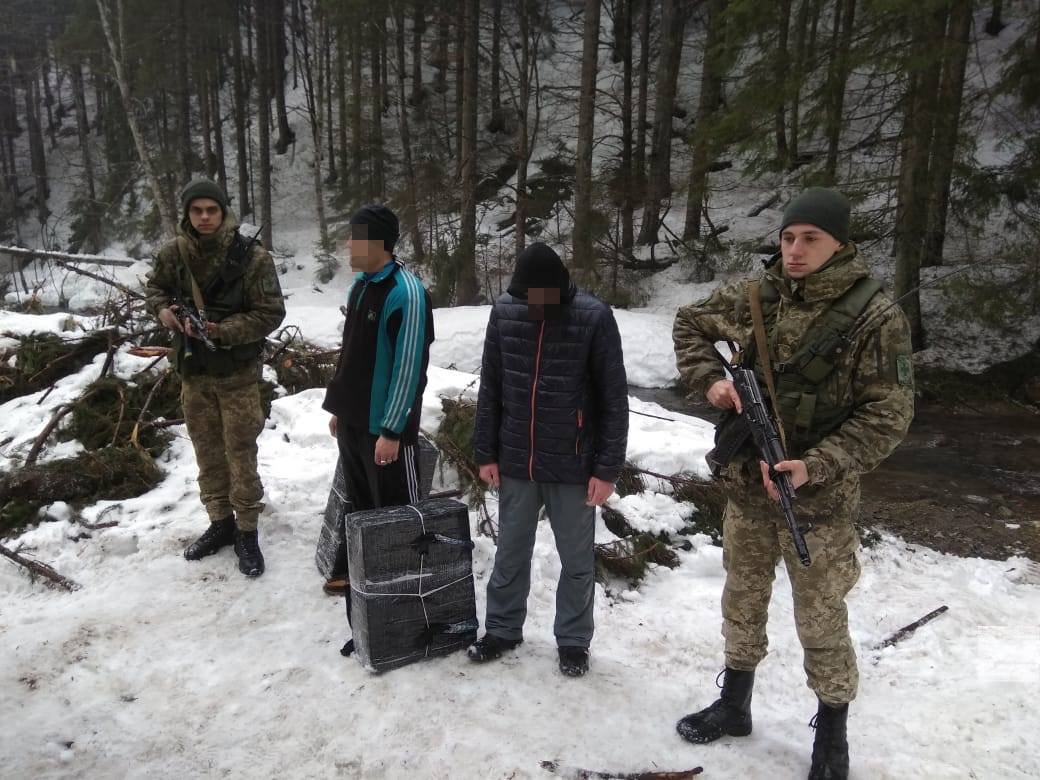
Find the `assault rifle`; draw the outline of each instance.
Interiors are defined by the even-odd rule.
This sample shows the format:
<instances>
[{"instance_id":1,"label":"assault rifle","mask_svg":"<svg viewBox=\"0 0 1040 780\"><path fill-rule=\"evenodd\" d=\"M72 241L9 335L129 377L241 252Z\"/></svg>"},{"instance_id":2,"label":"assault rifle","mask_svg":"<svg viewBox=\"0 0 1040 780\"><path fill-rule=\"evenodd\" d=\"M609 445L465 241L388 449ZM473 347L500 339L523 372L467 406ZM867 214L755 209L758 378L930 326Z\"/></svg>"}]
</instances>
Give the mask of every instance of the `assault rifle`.
<instances>
[{"instance_id":1,"label":"assault rifle","mask_svg":"<svg viewBox=\"0 0 1040 780\"><path fill-rule=\"evenodd\" d=\"M215 351L217 347L208 334L204 314L197 309L194 304L184 301L177 301L174 305L175 314L185 328L185 357L190 358L193 353L191 343L192 337L188 336L187 329L189 325L195 334L195 338L202 342L210 351Z\"/></svg>"},{"instance_id":2,"label":"assault rifle","mask_svg":"<svg viewBox=\"0 0 1040 780\"><path fill-rule=\"evenodd\" d=\"M780 504L800 562L805 566L811 565L811 557L803 534L795 516L793 505L795 491L788 472L775 472L774 465L787 459L777 427L765 402L761 388L753 370L739 365L733 365L715 348L716 353L732 376L733 384L740 398L743 411L726 425L736 426L736 430L720 431L719 442L714 455L724 465L750 435L761 458L769 467L769 476L780 495Z\"/></svg>"}]
</instances>

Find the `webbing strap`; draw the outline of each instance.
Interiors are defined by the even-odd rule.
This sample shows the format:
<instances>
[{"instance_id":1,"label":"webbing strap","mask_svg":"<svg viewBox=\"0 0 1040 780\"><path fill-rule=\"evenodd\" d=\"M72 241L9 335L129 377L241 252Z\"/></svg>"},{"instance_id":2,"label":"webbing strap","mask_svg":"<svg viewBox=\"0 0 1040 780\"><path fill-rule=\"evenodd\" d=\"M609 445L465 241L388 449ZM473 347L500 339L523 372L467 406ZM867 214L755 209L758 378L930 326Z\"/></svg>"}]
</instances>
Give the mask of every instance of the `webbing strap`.
<instances>
[{"instance_id":1,"label":"webbing strap","mask_svg":"<svg viewBox=\"0 0 1040 780\"><path fill-rule=\"evenodd\" d=\"M758 356L763 365L765 378L780 438L785 451L787 451L786 439L782 421L779 412L779 406L773 378L773 361L765 331L763 314L759 294L759 282L751 281L748 286L750 306L755 340L757 347Z\"/></svg>"}]
</instances>

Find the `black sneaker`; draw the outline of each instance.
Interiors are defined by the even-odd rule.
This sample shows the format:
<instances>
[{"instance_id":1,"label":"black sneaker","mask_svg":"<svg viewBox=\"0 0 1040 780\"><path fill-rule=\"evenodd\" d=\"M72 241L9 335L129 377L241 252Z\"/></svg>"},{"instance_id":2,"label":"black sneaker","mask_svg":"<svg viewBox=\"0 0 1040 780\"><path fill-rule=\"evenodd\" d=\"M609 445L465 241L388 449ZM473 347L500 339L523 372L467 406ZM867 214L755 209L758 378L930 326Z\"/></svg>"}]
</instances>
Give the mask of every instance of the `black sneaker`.
<instances>
[{"instance_id":1,"label":"black sneaker","mask_svg":"<svg viewBox=\"0 0 1040 780\"><path fill-rule=\"evenodd\" d=\"M235 542L235 522L233 514L228 516L218 521L212 522L205 532L196 540L184 550L184 557L188 560L195 561L214 554L224 547Z\"/></svg>"},{"instance_id":2,"label":"black sneaker","mask_svg":"<svg viewBox=\"0 0 1040 780\"><path fill-rule=\"evenodd\" d=\"M249 577L261 576L265 570L265 562L259 547L257 531L242 531L235 529L235 552L238 557L240 572Z\"/></svg>"},{"instance_id":3,"label":"black sneaker","mask_svg":"<svg viewBox=\"0 0 1040 780\"><path fill-rule=\"evenodd\" d=\"M565 676L574 677L579 677L584 675L588 672L589 666L589 652L587 648L576 646L562 646L558 648L560 670Z\"/></svg>"},{"instance_id":4,"label":"black sneaker","mask_svg":"<svg viewBox=\"0 0 1040 780\"><path fill-rule=\"evenodd\" d=\"M513 649L522 644L523 639L507 639L487 633L467 649L467 656L473 661L482 663L500 658L503 653Z\"/></svg>"}]
</instances>

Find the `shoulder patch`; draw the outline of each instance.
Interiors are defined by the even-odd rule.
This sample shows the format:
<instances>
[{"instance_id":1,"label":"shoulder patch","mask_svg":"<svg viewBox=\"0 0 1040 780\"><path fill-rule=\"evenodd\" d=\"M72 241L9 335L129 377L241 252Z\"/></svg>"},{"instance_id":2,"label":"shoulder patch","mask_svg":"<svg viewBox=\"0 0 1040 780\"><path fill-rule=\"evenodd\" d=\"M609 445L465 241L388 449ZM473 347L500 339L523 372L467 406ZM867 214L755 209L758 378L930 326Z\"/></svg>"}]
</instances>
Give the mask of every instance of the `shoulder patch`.
<instances>
[{"instance_id":1,"label":"shoulder patch","mask_svg":"<svg viewBox=\"0 0 1040 780\"><path fill-rule=\"evenodd\" d=\"M909 355L902 354L897 356L896 363L897 382L902 386L911 386L913 383L912 363Z\"/></svg>"}]
</instances>

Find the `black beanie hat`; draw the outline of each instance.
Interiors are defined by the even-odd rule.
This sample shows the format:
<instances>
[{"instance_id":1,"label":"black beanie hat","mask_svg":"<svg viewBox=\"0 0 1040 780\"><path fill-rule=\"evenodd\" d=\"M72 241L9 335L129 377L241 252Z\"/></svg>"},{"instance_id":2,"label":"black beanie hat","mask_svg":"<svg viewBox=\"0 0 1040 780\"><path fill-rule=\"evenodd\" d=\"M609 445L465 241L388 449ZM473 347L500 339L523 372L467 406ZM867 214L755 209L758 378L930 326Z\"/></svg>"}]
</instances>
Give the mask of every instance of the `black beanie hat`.
<instances>
[{"instance_id":1,"label":"black beanie hat","mask_svg":"<svg viewBox=\"0 0 1040 780\"><path fill-rule=\"evenodd\" d=\"M399 237L399 222L397 216L387 207L377 204L367 204L359 208L350 219L350 225L365 225L367 229L366 240L382 240L386 251L392 252Z\"/></svg>"},{"instance_id":2,"label":"black beanie hat","mask_svg":"<svg viewBox=\"0 0 1040 780\"><path fill-rule=\"evenodd\" d=\"M191 181L181 192L181 199L182 211L186 214L189 206L192 201L199 198L210 198L219 204L225 215L229 205L228 197L222 188L216 183L209 179L199 178Z\"/></svg>"},{"instance_id":3,"label":"black beanie hat","mask_svg":"<svg viewBox=\"0 0 1040 780\"><path fill-rule=\"evenodd\" d=\"M810 224L820 228L828 233L843 244L848 243L851 205L848 199L842 194L835 190L819 187L814 187L806 190L791 200L784 212L780 232L792 224Z\"/></svg>"},{"instance_id":4,"label":"black beanie hat","mask_svg":"<svg viewBox=\"0 0 1040 780\"><path fill-rule=\"evenodd\" d=\"M515 297L526 298L529 288L558 288L560 292L560 302L566 302L570 287L569 273L557 253L545 243L535 242L523 250L518 257L514 273L507 291Z\"/></svg>"}]
</instances>

